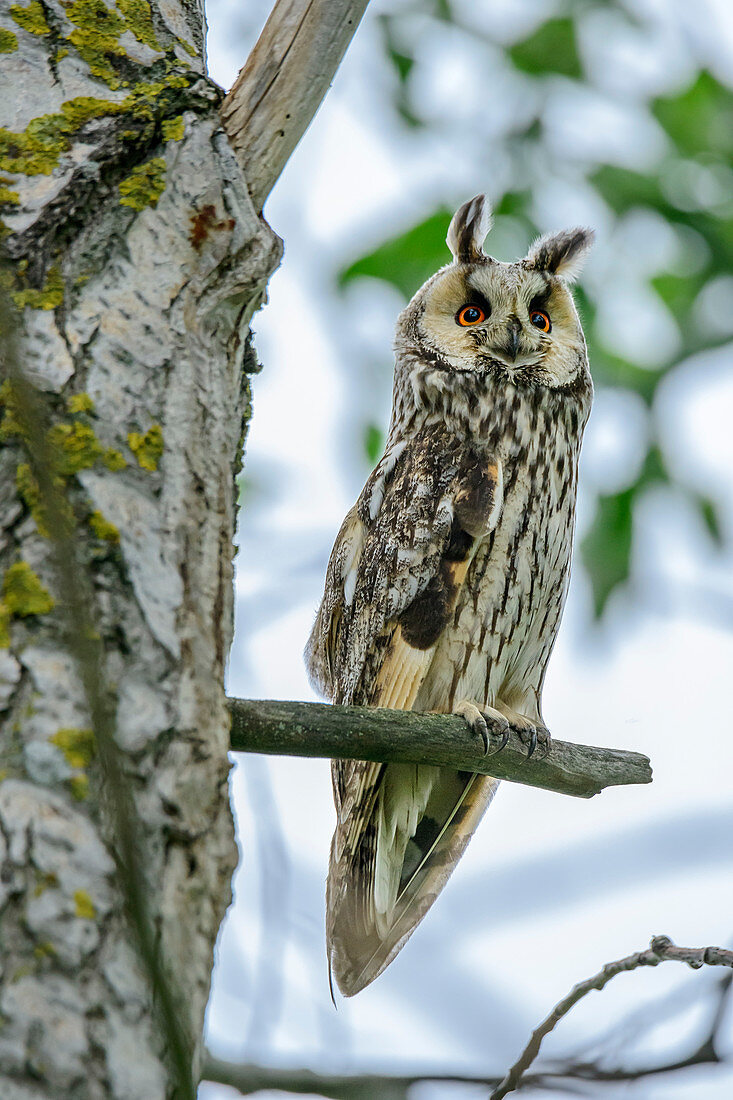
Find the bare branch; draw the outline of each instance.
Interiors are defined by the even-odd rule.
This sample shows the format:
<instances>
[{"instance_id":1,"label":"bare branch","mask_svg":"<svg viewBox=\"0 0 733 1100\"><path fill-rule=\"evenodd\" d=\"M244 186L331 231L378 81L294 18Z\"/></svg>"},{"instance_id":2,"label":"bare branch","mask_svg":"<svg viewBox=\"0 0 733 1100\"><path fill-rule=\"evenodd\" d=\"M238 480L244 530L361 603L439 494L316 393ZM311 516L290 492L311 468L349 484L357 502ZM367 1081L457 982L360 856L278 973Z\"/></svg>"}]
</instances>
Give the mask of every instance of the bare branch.
<instances>
[{"instance_id":1,"label":"bare branch","mask_svg":"<svg viewBox=\"0 0 733 1100\"><path fill-rule=\"evenodd\" d=\"M501 1100L509 1093L516 1090L527 1070L539 1054L542 1041L575 1004L593 990L602 990L609 981L620 973L636 970L641 967L656 966L665 961L683 962L696 969L705 965L733 967L733 951L715 947L696 949L677 947L665 935L652 938L649 949L607 964L598 973L574 986L570 993L556 1005L552 1011L535 1030L520 1057L492 1093L489 1100Z\"/></svg>"},{"instance_id":2,"label":"bare branch","mask_svg":"<svg viewBox=\"0 0 733 1100\"><path fill-rule=\"evenodd\" d=\"M278 0L256 44L222 106L222 119L231 144L245 172L252 201L258 213L294 149L310 123L327 91L366 8L368 0Z\"/></svg>"},{"instance_id":3,"label":"bare branch","mask_svg":"<svg viewBox=\"0 0 733 1100\"><path fill-rule=\"evenodd\" d=\"M367 707L351 707L313 703L229 699L232 750L269 754L344 758L384 762L413 762L453 767L580 797L591 797L610 785L651 783L650 759L639 753L574 744L554 740L545 756L539 749L530 759L520 734L511 730L507 746L493 755L484 755L482 743L470 733L465 721L457 716L419 713Z\"/></svg>"},{"instance_id":4,"label":"bare branch","mask_svg":"<svg viewBox=\"0 0 733 1100\"><path fill-rule=\"evenodd\" d=\"M225 1062L207 1054L201 1079L231 1086L244 1095L265 1091L285 1091L296 1095L313 1094L336 1100L370 1100L377 1095L383 1100L408 1100L412 1086L424 1083L450 1083L485 1086L494 1089L489 1100L499 1100L520 1086L535 1086L547 1091L556 1090L566 1095L583 1083L603 1085L639 1079L721 1061L715 1049L715 1039L726 1003L730 977L726 976L720 986L710 1035L690 1056L674 1061L644 1067L607 1069L594 1062L569 1061L554 1070L530 1074L526 1071L537 1056L542 1040L580 999L592 990L601 990L616 974L667 961L684 962L696 969L705 965L733 967L733 951L712 947L697 949L676 947L665 935L653 938L649 949L608 964L597 974L576 986L535 1031L522 1056L499 1084L497 1078L448 1074L384 1075L326 1075L303 1069L286 1069Z\"/></svg>"},{"instance_id":5,"label":"bare branch","mask_svg":"<svg viewBox=\"0 0 733 1100\"><path fill-rule=\"evenodd\" d=\"M455 1075L339 1075L321 1074L305 1069L286 1069L265 1067L257 1065L228 1063L208 1055L205 1061L202 1079L236 1088L243 1095L250 1095L262 1091L284 1091L297 1095L316 1095L335 1100L389 1100L406 1100L413 1085L425 1082L481 1085L492 1087L496 1082L496 1078Z\"/></svg>"}]
</instances>

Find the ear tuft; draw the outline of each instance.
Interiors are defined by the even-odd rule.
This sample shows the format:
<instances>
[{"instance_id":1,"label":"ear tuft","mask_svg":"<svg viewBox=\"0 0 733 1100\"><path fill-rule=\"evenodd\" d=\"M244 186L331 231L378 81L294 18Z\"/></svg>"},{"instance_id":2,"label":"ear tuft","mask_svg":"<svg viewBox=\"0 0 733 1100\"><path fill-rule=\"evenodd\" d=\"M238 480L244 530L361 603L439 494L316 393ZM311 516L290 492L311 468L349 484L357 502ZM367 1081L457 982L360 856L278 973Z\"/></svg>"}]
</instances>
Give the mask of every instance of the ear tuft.
<instances>
[{"instance_id":1,"label":"ear tuft","mask_svg":"<svg viewBox=\"0 0 733 1100\"><path fill-rule=\"evenodd\" d=\"M464 204L457 210L451 221L448 231L446 241L455 261L467 263L478 262L485 258L482 246L492 224L491 208L488 199L483 193Z\"/></svg>"},{"instance_id":2,"label":"ear tuft","mask_svg":"<svg viewBox=\"0 0 733 1100\"><path fill-rule=\"evenodd\" d=\"M575 228L554 234L550 234L537 240L530 249L525 262L528 267L549 272L569 281L575 280L582 267L595 236L593 230L585 228Z\"/></svg>"}]
</instances>

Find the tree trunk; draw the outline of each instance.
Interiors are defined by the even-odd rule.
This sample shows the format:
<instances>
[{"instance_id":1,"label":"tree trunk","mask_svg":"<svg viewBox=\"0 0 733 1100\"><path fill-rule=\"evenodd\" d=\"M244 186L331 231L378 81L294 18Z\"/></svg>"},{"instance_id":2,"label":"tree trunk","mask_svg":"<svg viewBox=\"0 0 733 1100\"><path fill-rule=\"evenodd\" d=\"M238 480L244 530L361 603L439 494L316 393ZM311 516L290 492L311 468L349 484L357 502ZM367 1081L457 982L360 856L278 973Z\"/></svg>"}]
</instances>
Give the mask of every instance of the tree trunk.
<instances>
[{"instance_id":1,"label":"tree trunk","mask_svg":"<svg viewBox=\"0 0 733 1100\"><path fill-rule=\"evenodd\" d=\"M131 788L151 917L167 974L173 975L193 1062L207 998L214 940L228 900L236 853L226 793L229 719L224 705L223 672L231 638L235 483L249 411L249 321L280 258L280 242L253 209L241 169L220 126L220 91L204 76L202 5L172 0L149 9L146 0L22 0L0 16L2 61L0 155L5 287L20 314L17 361L25 376L43 392L44 444L53 450L53 486L75 515L74 553L90 576L104 690L112 697L124 777ZM6 363L0 465L0 697L2 724L0 802L0 1094L5 1100L102 1097L148 1100L184 1092L177 1089L125 906L116 820L106 801L99 735L69 634L69 608L82 591L54 566L58 520L45 497L19 392Z\"/></svg>"}]
</instances>

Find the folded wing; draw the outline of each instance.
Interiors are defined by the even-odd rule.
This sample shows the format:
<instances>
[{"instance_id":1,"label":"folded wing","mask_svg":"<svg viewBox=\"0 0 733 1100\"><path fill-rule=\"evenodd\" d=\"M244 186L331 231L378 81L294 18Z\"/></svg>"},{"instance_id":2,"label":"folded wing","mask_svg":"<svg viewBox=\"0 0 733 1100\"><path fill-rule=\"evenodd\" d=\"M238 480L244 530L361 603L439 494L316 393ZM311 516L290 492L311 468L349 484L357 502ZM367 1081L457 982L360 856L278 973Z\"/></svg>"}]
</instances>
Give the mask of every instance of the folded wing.
<instances>
[{"instance_id":1,"label":"folded wing","mask_svg":"<svg viewBox=\"0 0 733 1100\"><path fill-rule=\"evenodd\" d=\"M475 448L451 449L438 426L424 429L406 446L399 443L387 450L343 524L330 559L324 597L306 653L312 680L333 702L411 709L428 672L439 640L449 627L478 542L496 525L502 502L502 465ZM341 991L350 996L373 980L397 953L442 888L493 793L494 780L423 765L388 765L338 760L333 762L334 793L338 818L332 846L327 895L327 928L329 959Z\"/></svg>"}]
</instances>

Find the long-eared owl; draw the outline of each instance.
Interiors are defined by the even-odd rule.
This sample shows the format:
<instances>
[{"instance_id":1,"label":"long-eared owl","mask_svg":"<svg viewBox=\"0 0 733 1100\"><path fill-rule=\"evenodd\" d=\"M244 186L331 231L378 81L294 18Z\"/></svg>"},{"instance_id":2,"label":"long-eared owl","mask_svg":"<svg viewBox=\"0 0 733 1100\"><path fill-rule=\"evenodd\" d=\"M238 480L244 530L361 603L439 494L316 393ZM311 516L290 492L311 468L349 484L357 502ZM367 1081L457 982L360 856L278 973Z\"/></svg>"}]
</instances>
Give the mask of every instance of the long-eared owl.
<instances>
[{"instance_id":1,"label":"long-eared owl","mask_svg":"<svg viewBox=\"0 0 733 1100\"><path fill-rule=\"evenodd\" d=\"M392 416L385 451L338 533L328 566L324 595L305 654L312 683L332 702L463 714L474 734L520 729L529 750L548 737L541 714L541 688L567 592L573 534L579 450L593 395L584 337L568 286L591 244L593 232L578 228L542 238L516 263L499 262L482 251L491 220L487 199L479 195L455 212L446 238L454 259L421 287L398 318ZM327 887L328 962L342 992L349 997L368 985L394 958L443 887L499 785L489 777L431 766L334 760L332 770L337 817Z\"/></svg>"}]
</instances>

